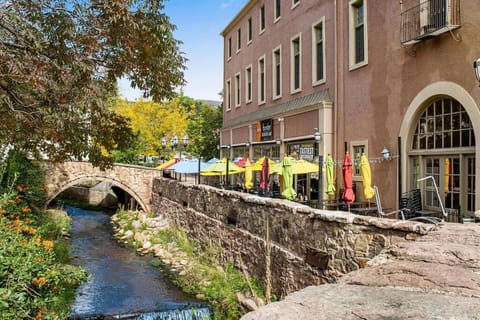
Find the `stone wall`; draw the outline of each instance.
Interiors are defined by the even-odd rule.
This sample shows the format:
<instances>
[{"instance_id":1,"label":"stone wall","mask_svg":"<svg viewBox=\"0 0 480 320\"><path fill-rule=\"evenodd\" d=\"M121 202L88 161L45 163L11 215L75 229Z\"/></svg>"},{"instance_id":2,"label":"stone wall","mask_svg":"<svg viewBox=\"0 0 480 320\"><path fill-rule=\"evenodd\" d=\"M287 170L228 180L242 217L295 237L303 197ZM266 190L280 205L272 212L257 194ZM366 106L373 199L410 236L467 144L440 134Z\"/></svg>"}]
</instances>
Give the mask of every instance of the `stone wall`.
<instances>
[{"instance_id":1,"label":"stone wall","mask_svg":"<svg viewBox=\"0 0 480 320\"><path fill-rule=\"evenodd\" d=\"M221 248L221 263L232 261L238 267L265 284L270 278L273 293L279 298L310 285L336 282L339 277L351 271L361 268L384 248L401 241L417 239L435 226L416 222L402 221L355 215L345 212L318 210L288 200L265 198L239 192L223 190L203 185L191 185L172 180L159 178L154 180L151 203L153 211L186 230L189 238L204 246L215 245Z\"/></svg>"}]
</instances>

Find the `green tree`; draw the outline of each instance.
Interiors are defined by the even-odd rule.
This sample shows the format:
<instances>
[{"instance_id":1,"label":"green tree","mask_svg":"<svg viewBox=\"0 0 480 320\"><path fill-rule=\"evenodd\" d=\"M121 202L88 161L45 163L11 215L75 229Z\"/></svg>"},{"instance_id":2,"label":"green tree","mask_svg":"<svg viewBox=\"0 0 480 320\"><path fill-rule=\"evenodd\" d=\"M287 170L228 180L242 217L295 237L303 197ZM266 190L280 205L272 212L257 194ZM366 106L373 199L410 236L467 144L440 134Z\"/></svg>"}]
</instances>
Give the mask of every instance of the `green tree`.
<instances>
[{"instance_id":1,"label":"green tree","mask_svg":"<svg viewBox=\"0 0 480 320\"><path fill-rule=\"evenodd\" d=\"M132 135L128 121L114 112L110 107L117 92L117 78L124 77L130 79L132 86L140 89L157 101L173 96L175 88L184 84L183 74L185 59L179 49L180 42L173 37L174 26L163 12L163 0L17 0L0 2L0 110L2 117L0 124L0 145L12 145L39 157L45 156L54 161L76 158L88 158L94 165L107 166L113 161L109 150L126 148Z\"/></svg>"},{"instance_id":2,"label":"green tree","mask_svg":"<svg viewBox=\"0 0 480 320\"><path fill-rule=\"evenodd\" d=\"M208 160L218 155L217 145L219 144L219 131L222 126L222 111L221 107L213 107L203 103L196 103L196 113L191 116L187 124L187 133L189 137L189 143L188 150L197 156L201 156L204 159Z\"/></svg>"}]
</instances>

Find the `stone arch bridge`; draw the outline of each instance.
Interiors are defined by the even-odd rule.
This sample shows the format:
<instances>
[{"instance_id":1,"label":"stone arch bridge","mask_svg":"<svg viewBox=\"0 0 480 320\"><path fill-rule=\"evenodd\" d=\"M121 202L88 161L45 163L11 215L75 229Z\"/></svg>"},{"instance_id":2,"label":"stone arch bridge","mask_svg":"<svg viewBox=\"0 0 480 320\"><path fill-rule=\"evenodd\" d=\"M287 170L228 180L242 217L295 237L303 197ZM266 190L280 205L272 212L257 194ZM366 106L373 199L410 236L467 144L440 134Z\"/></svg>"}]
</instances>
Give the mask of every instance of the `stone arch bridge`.
<instances>
[{"instance_id":1,"label":"stone arch bridge","mask_svg":"<svg viewBox=\"0 0 480 320\"><path fill-rule=\"evenodd\" d=\"M109 182L113 186L123 190L145 211L149 211L153 179L162 176L162 171L156 169L132 165L120 164L115 164L110 168L105 170L101 170L97 167L93 167L89 162L70 161L68 162L54 164L48 162L44 164L46 171L46 177L45 186L47 194L47 205L62 192L71 187L88 181L95 180Z\"/></svg>"}]
</instances>

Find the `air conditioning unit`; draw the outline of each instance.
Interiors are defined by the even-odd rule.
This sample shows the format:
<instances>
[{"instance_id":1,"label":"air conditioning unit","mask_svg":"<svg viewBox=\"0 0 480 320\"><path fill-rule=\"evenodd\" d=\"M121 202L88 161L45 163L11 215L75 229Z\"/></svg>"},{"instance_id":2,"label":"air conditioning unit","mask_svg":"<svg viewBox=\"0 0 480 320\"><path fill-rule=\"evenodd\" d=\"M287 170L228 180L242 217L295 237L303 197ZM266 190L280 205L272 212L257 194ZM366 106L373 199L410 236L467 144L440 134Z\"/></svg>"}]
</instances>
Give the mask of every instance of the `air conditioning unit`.
<instances>
[{"instance_id":1,"label":"air conditioning unit","mask_svg":"<svg viewBox=\"0 0 480 320\"><path fill-rule=\"evenodd\" d=\"M455 25L454 13L452 11L453 6L457 0L426 0L428 1L421 0L419 13L420 15L420 34L425 35L430 34L435 35L445 32L441 31L443 28Z\"/></svg>"}]
</instances>

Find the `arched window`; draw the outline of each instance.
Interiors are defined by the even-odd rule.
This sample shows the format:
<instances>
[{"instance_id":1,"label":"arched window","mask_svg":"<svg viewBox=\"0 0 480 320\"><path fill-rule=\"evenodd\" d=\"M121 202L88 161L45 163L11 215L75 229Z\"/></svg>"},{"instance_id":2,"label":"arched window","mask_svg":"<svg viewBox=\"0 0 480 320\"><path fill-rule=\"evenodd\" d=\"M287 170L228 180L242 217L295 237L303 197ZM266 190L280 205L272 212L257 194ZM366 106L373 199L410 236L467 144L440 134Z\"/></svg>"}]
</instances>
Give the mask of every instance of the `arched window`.
<instances>
[{"instance_id":1,"label":"arched window","mask_svg":"<svg viewBox=\"0 0 480 320\"><path fill-rule=\"evenodd\" d=\"M416 180L426 176L433 176L440 191L441 200L446 208L460 209L462 213L473 212L475 204L475 176L475 167L471 164L475 163L475 136L471 121L463 106L457 100L447 97L442 97L429 103L418 119L412 132L411 147L409 151L410 164L409 169L411 179L410 183L413 188L423 188L423 205L431 209L439 209L439 200L431 182L420 185Z\"/></svg>"},{"instance_id":2,"label":"arched window","mask_svg":"<svg viewBox=\"0 0 480 320\"><path fill-rule=\"evenodd\" d=\"M470 147L475 146L475 138L473 128L469 116L459 102L453 99L440 99L433 102L428 106L420 117L417 123L413 138L412 150L427 150L453 148Z\"/></svg>"}]
</instances>

